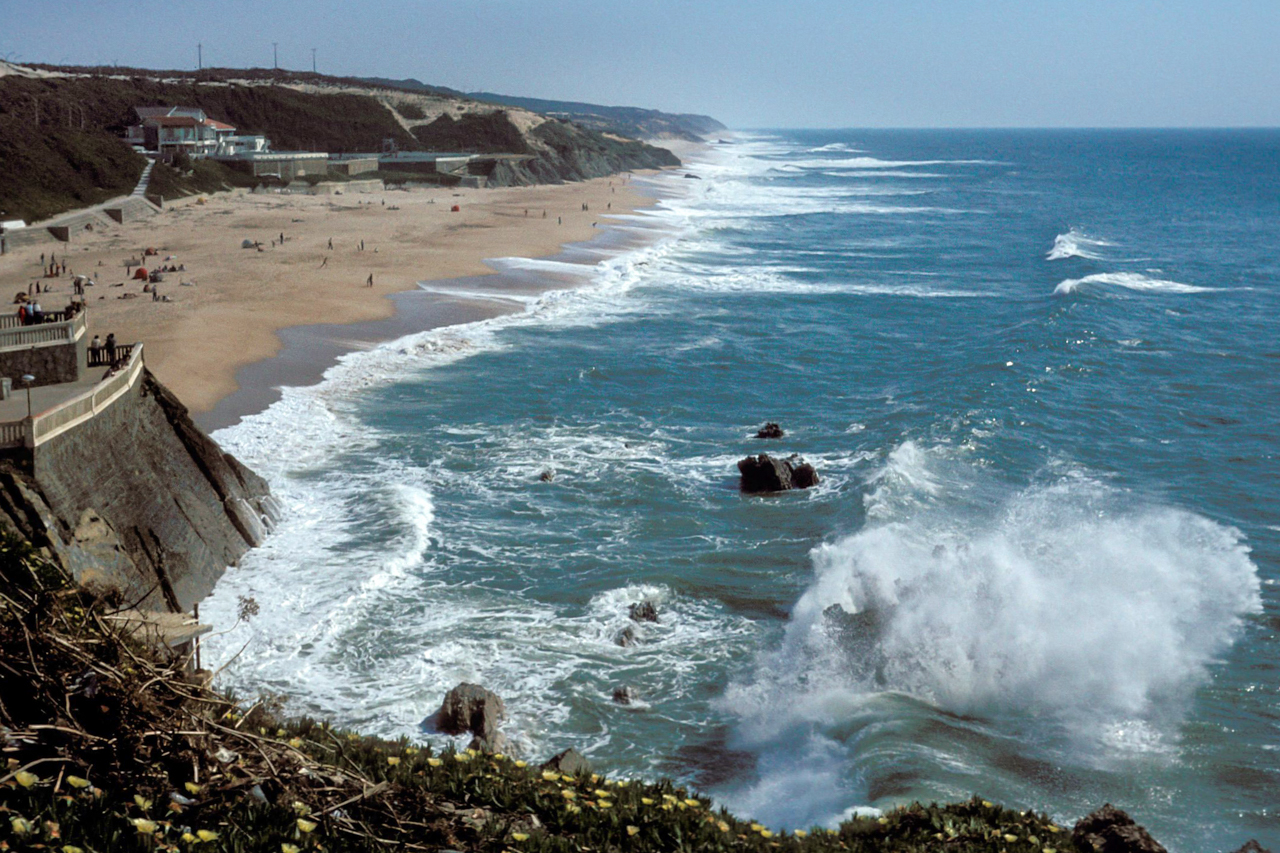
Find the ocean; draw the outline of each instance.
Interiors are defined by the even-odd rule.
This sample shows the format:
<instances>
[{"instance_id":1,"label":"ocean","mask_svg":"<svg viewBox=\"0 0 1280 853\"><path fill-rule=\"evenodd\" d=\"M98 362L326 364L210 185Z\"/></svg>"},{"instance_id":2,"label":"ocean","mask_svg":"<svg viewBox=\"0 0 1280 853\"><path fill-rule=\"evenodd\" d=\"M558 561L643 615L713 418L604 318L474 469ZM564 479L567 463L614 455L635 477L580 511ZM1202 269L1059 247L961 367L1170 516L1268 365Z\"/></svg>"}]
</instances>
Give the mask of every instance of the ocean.
<instances>
[{"instance_id":1,"label":"ocean","mask_svg":"<svg viewBox=\"0 0 1280 853\"><path fill-rule=\"evenodd\" d=\"M833 824L856 811L981 796L1071 821L1108 801L1125 809L1175 853L1280 844L1280 435L1280 131L869 131L741 132L674 172L635 180L659 200L651 211L610 220L605 238L550 260L495 259L521 311L491 321L424 332L342 356L316 387L285 389L281 400L214 436L270 481L286 512L278 532L227 574L200 613L222 629L203 653L238 694L287 693L289 712L324 715L374 734L448 744L419 725L458 681L477 681L505 697L515 747L533 759L573 746L611 775L677 778L778 829ZM801 454L822 476L817 488L762 497L739 493L736 460L755 453ZM631 623L630 604L656 603L658 623ZM237 624L240 597L254 597L262 613ZM782 424L784 439L753 438L766 420ZM611 701L624 684L641 697L629 707Z\"/></svg>"}]
</instances>

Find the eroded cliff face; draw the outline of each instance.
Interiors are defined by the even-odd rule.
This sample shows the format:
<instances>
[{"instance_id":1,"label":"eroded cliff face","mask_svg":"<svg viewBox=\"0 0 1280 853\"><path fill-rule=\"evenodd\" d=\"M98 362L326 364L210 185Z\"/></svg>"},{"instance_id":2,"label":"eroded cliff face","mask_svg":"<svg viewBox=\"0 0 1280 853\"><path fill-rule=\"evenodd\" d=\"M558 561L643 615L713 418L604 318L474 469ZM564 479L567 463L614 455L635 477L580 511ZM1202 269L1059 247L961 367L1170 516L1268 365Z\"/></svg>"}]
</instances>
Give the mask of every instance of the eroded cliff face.
<instances>
[{"instance_id":1,"label":"eroded cliff face","mask_svg":"<svg viewBox=\"0 0 1280 853\"><path fill-rule=\"evenodd\" d=\"M185 611L209 593L226 568L263 540L273 523L274 508L267 483L220 448L192 422L185 407L148 372L131 390L92 419L42 444L34 452L14 453L0 460L0 524L43 548L81 584L104 591L118 591L124 604L145 609Z\"/></svg>"}]
</instances>

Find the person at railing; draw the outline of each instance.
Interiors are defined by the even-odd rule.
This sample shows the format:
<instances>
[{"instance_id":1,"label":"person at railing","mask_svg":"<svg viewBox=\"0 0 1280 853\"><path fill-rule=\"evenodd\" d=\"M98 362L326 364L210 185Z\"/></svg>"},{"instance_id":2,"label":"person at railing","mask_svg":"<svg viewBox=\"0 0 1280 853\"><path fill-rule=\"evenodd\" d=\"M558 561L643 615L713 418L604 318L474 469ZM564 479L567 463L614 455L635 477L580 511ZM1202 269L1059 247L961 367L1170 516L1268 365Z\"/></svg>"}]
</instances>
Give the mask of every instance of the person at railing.
<instances>
[{"instance_id":1,"label":"person at railing","mask_svg":"<svg viewBox=\"0 0 1280 853\"><path fill-rule=\"evenodd\" d=\"M30 308L30 317L33 324L40 324L44 322L44 316L42 308L37 298L37 300L32 301Z\"/></svg>"},{"instance_id":2,"label":"person at railing","mask_svg":"<svg viewBox=\"0 0 1280 853\"><path fill-rule=\"evenodd\" d=\"M106 347L108 362L109 366L114 369L116 366L116 355L117 347L114 333L109 333L106 340Z\"/></svg>"},{"instance_id":3,"label":"person at railing","mask_svg":"<svg viewBox=\"0 0 1280 853\"><path fill-rule=\"evenodd\" d=\"M102 345L99 335L95 334L90 343L88 349L88 357L87 362L90 367L95 366L101 363L100 358L100 353Z\"/></svg>"}]
</instances>

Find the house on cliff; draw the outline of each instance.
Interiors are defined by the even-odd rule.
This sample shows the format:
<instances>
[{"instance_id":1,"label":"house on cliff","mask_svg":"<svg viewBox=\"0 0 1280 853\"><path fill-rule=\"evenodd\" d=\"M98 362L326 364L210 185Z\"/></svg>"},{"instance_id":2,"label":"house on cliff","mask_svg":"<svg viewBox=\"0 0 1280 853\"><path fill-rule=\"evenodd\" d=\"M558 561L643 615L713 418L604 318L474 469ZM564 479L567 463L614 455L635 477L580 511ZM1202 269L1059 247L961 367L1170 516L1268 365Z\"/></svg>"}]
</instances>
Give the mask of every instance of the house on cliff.
<instances>
[{"instance_id":1,"label":"house on cliff","mask_svg":"<svg viewBox=\"0 0 1280 853\"><path fill-rule=\"evenodd\" d=\"M193 157L207 156L218 151L228 137L234 136L236 129L233 125L208 117L201 108L174 106L170 107L134 107L137 122L126 128L125 142L169 157L183 151Z\"/></svg>"}]
</instances>

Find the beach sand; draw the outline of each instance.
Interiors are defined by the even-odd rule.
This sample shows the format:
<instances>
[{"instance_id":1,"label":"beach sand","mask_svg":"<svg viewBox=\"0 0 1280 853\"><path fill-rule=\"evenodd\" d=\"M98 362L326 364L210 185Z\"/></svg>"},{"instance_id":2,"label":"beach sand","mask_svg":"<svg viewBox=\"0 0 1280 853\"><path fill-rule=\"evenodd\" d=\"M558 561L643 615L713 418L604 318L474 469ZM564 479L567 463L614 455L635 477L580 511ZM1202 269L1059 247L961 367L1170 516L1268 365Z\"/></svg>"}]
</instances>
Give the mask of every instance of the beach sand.
<instances>
[{"instance_id":1,"label":"beach sand","mask_svg":"<svg viewBox=\"0 0 1280 853\"><path fill-rule=\"evenodd\" d=\"M488 189L436 188L319 195L224 193L170 203L155 217L94 232L77 232L69 244L50 243L0 256L0 294L23 292L39 275L41 252L52 252L69 265L66 277L39 280L51 290L40 298L44 310L60 310L72 296L71 273L85 273L97 282L85 291L91 334L144 343L146 364L196 414L207 412L237 389L237 371L280 352L282 328L327 323L354 323L388 318L396 309L388 295L417 288L418 282L490 274L484 258L549 256L565 244L590 239L611 215L627 214L653 201L630 188L624 175L565 185ZM140 258L143 247L155 247L159 256L145 259L147 267L171 255L186 271L167 274L158 289L170 302L154 301L141 282L126 276L125 259ZM515 303L441 298L438 325L478 320L519 309ZM244 239L260 241L262 251L240 248Z\"/></svg>"}]
</instances>

